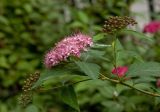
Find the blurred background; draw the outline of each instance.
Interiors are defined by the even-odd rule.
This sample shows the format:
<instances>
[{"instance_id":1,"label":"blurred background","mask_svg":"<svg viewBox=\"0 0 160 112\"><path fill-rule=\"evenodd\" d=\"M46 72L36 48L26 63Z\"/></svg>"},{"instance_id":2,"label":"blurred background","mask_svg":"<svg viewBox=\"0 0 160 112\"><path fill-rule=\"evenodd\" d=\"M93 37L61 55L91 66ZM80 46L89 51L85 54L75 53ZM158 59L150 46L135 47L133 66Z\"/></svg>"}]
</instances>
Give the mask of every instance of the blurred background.
<instances>
[{"instance_id":1,"label":"blurred background","mask_svg":"<svg viewBox=\"0 0 160 112\"><path fill-rule=\"evenodd\" d=\"M37 70L43 70L43 61L44 53L58 41L66 36L71 34L76 31L80 31L91 35L95 35L100 32L105 19L110 16L130 16L136 19L139 22L135 29L141 32L143 29L144 25L153 20L160 20L160 0L0 0L0 112L75 112L69 108L69 107L58 100L56 91L52 91L45 93L35 93L33 100L33 104L30 104L26 109L22 109L18 103L18 97L21 92L21 88L26 77L31 73L33 73ZM78 84L75 87L80 107L82 112L160 112L160 99L147 96L131 91L127 88L115 85L116 87L109 83L103 82L96 82L96 84L91 81ZM150 60L160 60L160 52L156 53L155 49L151 51L151 55L145 57L146 50L144 46L141 46L137 48L143 58ZM127 48L135 49L135 43L132 43L132 40L128 40ZM110 69L109 65L102 62L102 66ZM156 46L152 46L157 50L160 51ZM127 40L122 38L122 43Z\"/></svg>"}]
</instances>

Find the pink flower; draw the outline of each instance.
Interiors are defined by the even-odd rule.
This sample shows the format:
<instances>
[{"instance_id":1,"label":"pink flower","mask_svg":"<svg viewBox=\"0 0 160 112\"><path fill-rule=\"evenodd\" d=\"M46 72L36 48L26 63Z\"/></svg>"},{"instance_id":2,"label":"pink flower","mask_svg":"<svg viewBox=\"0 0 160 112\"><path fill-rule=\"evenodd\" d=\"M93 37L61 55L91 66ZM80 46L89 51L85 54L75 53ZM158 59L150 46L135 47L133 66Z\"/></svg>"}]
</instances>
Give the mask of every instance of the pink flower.
<instances>
[{"instance_id":1,"label":"pink flower","mask_svg":"<svg viewBox=\"0 0 160 112\"><path fill-rule=\"evenodd\" d=\"M156 84L159 89L160 85L160 79L158 79L156 83Z\"/></svg>"},{"instance_id":2,"label":"pink flower","mask_svg":"<svg viewBox=\"0 0 160 112\"><path fill-rule=\"evenodd\" d=\"M122 66L112 69L112 74L118 75L119 77L123 77L128 70L128 67L124 66Z\"/></svg>"},{"instance_id":3,"label":"pink flower","mask_svg":"<svg viewBox=\"0 0 160 112\"><path fill-rule=\"evenodd\" d=\"M155 33L159 31L160 31L160 21L153 21L148 24L146 25L145 26L143 30L145 32L151 33Z\"/></svg>"},{"instance_id":4,"label":"pink flower","mask_svg":"<svg viewBox=\"0 0 160 112\"><path fill-rule=\"evenodd\" d=\"M56 44L56 46L47 53L46 53L45 57L44 62L46 68L50 68L56 65L62 61L65 61L67 58L68 57L72 55L78 57L80 57L82 51L86 51L88 46L89 48L93 43L92 38L90 36L80 33L77 34L75 34L66 38L65 38Z\"/></svg>"}]
</instances>

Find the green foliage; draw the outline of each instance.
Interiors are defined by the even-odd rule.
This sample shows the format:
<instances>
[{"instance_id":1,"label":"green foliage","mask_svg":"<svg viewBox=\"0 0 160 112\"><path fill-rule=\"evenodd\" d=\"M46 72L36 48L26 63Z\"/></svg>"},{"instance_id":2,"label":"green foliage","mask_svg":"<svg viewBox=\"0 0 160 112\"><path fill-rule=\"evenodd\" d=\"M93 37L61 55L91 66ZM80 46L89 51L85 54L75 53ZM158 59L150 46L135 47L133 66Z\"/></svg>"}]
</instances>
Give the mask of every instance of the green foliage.
<instances>
[{"instance_id":1,"label":"green foliage","mask_svg":"<svg viewBox=\"0 0 160 112\"><path fill-rule=\"evenodd\" d=\"M74 63L76 63L78 67L79 65L80 70L90 77L94 79L97 79L99 75L100 71L100 69L99 65L92 63L84 62L77 61Z\"/></svg>"},{"instance_id":2,"label":"green foliage","mask_svg":"<svg viewBox=\"0 0 160 112\"><path fill-rule=\"evenodd\" d=\"M25 112L38 112L38 108L34 105L29 105L25 110Z\"/></svg>"},{"instance_id":3,"label":"green foliage","mask_svg":"<svg viewBox=\"0 0 160 112\"><path fill-rule=\"evenodd\" d=\"M9 87L15 84L15 82L21 83L20 79L26 77L26 74L33 72L36 69L42 69L43 56L44 52L49 48L54 45L54 43L68 33L66 32L73 32L79 30L86 32L94 32L95 29L99 30L99 24L101 25L106 17L106 15L122 15L119 8L123 9L128 9L122 11L125 15L129 11L127 5L118 5L123 4L123 0L117 2L114 0L110 2L106 0L102 1L98 1L93 2L87 1L83 1L79 2L75 0L73 1L68 1L64 0L60 1L46 0L48 1L42 0L20 0L22 1L16 0L13 1L9 0L1 0L0 3L0 40L1 38L0 47L0 62L1 60L0 67L1 67L0 74L2 74L0 77L2 80L2 86ZM96 7L96 9L92 7ZM12 2L12 4L9 3ZM90 28L90 30L87 29Z\"/></svg>"},{"instance_id":4,"label":"green foliage","mask_svg":"<svg viewBox=\"0 0 160 112\"><path fill-rule=\"evenodd\" d=\"M160 68L160 63L154 62L144 62L142 63L138 62L133 64L129 67L129 70L127 74L127 76L136 77L152 77L152 76L156 77L157 76L158 77L159 76Z\"/></svg>"},{"instance_id":5,"label":"green foliage","mask_svg":"<svg viewBox=\"0 0 160 112\"><path fill-rule=\"evenodd\" d=\"M131 30L124 29L120 31L121 32L119 33L132 35L136 38L143 39L148 39L146 40L152 41L152 38L145 35L145 34L135 31Z\"/></svg>"},{"instance_id":6,"label":"green foliage","mask_svg":"<svg viewBox=\"0 0 160 112\"><path fill-rule=\"evenodd\" d=\"M80 111L79 108L79 106L77 100L76 94L73 87L71 86L65 86L63 87L62 87L60 92L60 96L63 102L67 104L73 108L78 111Z\"/></svg>"},{"instance_id":7,"label":"green foliage","mask_svg":"<svg viewBox=\"0 0 160 112\"><path fill-rule=\"evenodd\" d=\"M93 35L93 40L96 41L100 40L106 37L103 35L105 34L101 33L99 34L98 34L94 36Z\"/></svg>"},{"instance_id":8,"label":"green foliage","mask_svg":"<svg viewBox=\"0 0 160 112\"><path fill-rule=\"evenodd\" d=\"M128 77L134 77L134 83L139 83L140 85L140 86L148 88L155 88L148 82L154 82L156 81L156 77L159 77L160 68L160 64L156 62L137 62L133 63L131 66L130 64L129 70L126 75ZM143 84L148 83L146 86Z\"/></svg>"},{"instance_id":9,"label":"green foliage","mask_svg":"<svg viewBox=\"0 0 160 112\"><path fill-rule=\"evenodd\" d=\"M35 88L40 86L44 83L43 82L49 79L51 79L57 77L63 76L67 74L68 74L72 73L68 70L66 69L55 68L57 69L50 70L46 70L43 72L42 73L39 79L34 85L32 88Z\"/></svg>"}]
</instances>

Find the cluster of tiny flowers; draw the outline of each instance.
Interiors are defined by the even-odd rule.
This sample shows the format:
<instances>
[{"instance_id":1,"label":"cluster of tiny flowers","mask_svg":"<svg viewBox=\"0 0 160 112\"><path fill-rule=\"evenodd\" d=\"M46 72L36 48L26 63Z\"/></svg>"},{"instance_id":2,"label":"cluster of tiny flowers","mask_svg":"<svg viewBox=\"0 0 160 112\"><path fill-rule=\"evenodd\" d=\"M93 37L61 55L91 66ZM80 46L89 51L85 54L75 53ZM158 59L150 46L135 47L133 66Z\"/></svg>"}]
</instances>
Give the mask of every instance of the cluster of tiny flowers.
<instances>
[{"instance_id":1,"label":"cluster of tiny flowers","mask_svg":"<svg viewBox=\"0 0 160 112\"><path fill-rule=\"evenodd\" d=\"M119 77L123 77L126 73L128 71L128 67L126 66L119 66L119 67L112 69L112 74L118 75Z\"/></svg>"},{"instance_id":2,"label":"cluster of tiny flowers","mask_svg":"<svg viewBox=\"0 0 160 112\"><path fill-rule=\"evenodd\" d=\"M24 84L22 88L23 93L21 95L19 98L19 104L20 104L25 107L25 106L31 102L32 100L32 93L31 88L35 82L39 79L40 75L40 73L39 72L35 72L35 73L30 75L24 82Z\"/></svg>"},{"instance_id":3,"label":"cluster of tiny flowers","mask_svg":"<svg viewBox=\"0 0 160 112\"><path fill-rule=\"evenodd\" d=\"M133 19L130 17L124 16L126 17L120 17L116 16L114 17L109 17L105 22L104 26L103 27L103 31L109 34L113 34L115 32L128 26L129 25L134 25L138 23Z\"/></svg>"},{"instance_id":4,"label":"cluster of tiny flowers","mask_svg":"<svg viewBox=\"0 0 160 112\"><path fill-rule=\"evenodd\" d=\"M160 21L153 21L144 26L143 32L151 33L155 33L159 31L160 31Z\"/></svg>"},{"instance_id":5,"label":"cluster of tiny flowers","mask_svg":"<svg viewBox=\"0 0 160 112\"><path fill-rule=\"evenodd\" d=\"M88 46L89 48L93 43L92 38L90 36L80 33L77 34L75 34L66 38L65 38L56 44L56 46L47 53L46 53L45 57L44 62L46 68L50 68L56 65L62 61L66 60L69 56L74 55L72 56L80 57L80 55L82 51L86 51Z\"/></svg>"}]
</instances>

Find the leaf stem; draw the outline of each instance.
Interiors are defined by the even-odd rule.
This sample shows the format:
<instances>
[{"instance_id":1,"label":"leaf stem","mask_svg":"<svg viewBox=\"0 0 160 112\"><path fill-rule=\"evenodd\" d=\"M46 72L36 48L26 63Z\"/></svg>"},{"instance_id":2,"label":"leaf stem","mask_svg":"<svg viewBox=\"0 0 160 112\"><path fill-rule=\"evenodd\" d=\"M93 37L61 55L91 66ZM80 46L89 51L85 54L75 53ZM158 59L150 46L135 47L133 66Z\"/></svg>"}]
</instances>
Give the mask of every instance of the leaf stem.
<instances>
[{"instance_id":1,"label":"leaf stem","mask_svg":"<svg viewBox=\"0 0 160 112\"><path fill-rule=\"evenodd\" d=\"M117 66L117 60L116 47L116 42L117 38L115 33L114 43L113 47L113 51L114 63L115 69Z\"/></svg>"}]
</instances>

